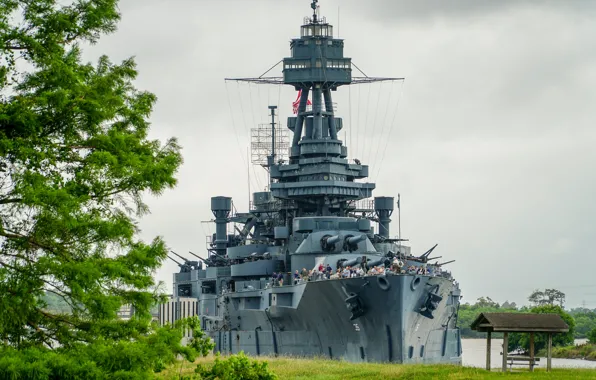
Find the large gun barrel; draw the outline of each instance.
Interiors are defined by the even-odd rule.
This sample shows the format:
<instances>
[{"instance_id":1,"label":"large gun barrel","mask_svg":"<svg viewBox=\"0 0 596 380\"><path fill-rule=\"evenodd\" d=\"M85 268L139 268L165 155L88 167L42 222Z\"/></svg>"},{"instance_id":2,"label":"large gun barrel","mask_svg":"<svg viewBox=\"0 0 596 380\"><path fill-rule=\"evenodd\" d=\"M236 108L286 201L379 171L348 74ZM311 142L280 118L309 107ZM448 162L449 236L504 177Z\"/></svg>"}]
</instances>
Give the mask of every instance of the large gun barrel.
<instances>
[{"instance_id":1,"label":"large gun barrel","mask_svg":"<svg viewBox=\"0 0 596 380\"><path fill-rule=\"evenodd\" d=\"M330 236L326 238L326 242L328 245L335 244L339 242L340 238L338 235L333 235L335 236Z\"/></svg>"},{"instance_id":2,"label":"large gun barrel","mask_svg":"<svg viewBox=\"0 0 596 380\"><path fill-rule=\"evenodd\" d=\"M380 265L382 264L387 265L388 261L389 263L390 261L388 258L384 257L368 262L367 265L369 268Z\"/></svg>"},{"instance_id":3,"label":"large gun barrel","mask_svg":"<svg viewBox=\"0 0 596 380\"><path fill-rule=\"evenodd\" d=\"M455 262L457 260L452 260L450 261L449 261L437 264L439 266L441 266Z\"/></svg>"},{"instance_id":4,"label":"large gun barrel","mask_svg":"<svg viewBox=\"0 0 596 380\"><path fill-rule=\"evenodd\" d=\"M193 253L194 252L189 251L190 254L196 257L202 261L203 261L204 263L205 259L198 255Z\"/></svg>"},{"instance_id":5,"label":"large gun barrel","mask_svg":"<svg viewBox=\"0 0 596 380\"><path fill-rule=\"evenodd\" d=\"M172 256L167 255L168 258L173 261L180 266L184 265L180 263L176 260L171 257Z\"/></svg>"},{"instance_id":6,"label":"large gun barrel","mask_svg":"<svg viewBox=\"0 0 596 380\"><path fill-rule=\"evenodd\" d=\"M343 268L345 268L349 266L351 267L357 265L361 263L361 257L358 257L353 259L340 262L340 266Z\"/></svg>"},{"instance_id":7,"label":"large gun barrel","mask_svg":"<svg viewBox=\"0 0 596 380\"><path fill-rule=\"evenodd\" d=\"M364 234L356 236L350 237L347 240L349 244L356 244L366 239L366 235Z\"/></svg>"}]
</instances>

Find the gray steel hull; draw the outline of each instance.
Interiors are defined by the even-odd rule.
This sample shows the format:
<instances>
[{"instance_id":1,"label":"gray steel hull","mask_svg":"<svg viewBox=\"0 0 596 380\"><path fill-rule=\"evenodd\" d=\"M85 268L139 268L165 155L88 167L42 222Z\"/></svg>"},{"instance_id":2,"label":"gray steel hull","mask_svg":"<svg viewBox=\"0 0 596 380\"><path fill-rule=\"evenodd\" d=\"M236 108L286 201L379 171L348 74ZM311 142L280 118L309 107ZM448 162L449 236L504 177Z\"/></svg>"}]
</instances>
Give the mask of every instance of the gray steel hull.
<instances>
[{"instance_id":1,"label":"gray steel hull","mask_svg":"<svg viewBox=\"0 0 596 380\"><path fill-rule=\"evenodd\" d=\"M454 292L454 284L446 278L438 277L407 275L389 275L310 282L292 286L277 287L249 292L230 293L220 297L220 312L229 317L221 327L205 326L207 334L214 339L217 351L224 353L237 353L241 351L253 355L323 356L357 362L434 363L461 364L461 338L454 319L459 292ZM430 288L435 286L443 297L431 320L418 312L425 300ZM349 294L358 294L364 313L353 320L345 301ZM250 310L244 309L242 300L248 297L255 299L260 296L262 308Z\"/></svg>"}]
</instances>

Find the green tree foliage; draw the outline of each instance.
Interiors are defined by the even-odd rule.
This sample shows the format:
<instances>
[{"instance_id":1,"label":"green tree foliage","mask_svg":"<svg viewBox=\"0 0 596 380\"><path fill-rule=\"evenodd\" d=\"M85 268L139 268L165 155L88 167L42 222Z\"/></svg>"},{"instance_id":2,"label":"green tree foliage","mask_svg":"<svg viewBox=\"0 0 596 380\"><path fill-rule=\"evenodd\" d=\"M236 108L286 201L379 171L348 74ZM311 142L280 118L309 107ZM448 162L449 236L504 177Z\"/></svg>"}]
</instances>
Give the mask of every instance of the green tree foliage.
<instances>
[{"instance_id":1,"label":"green tree foliage","mask_svg":"<svg viewBox=\"0 0 596 380\"><path fill-rule=\"evenodd\" d=\"M544 291L536 290L527 298L534 306L545 305L553 305L558 304L562 308L565 302L565 293L562 292L556 289L545 289Z\"/></svg>"},{"instance_id":2,"label":"green tree foliage","mask_svg":"<svg viewBox=\"0 0 596 380\"><path fill-rule=\"evenodd\" d=\"M151 276L167 255L165 244L159 237L148 244L137 238L137 220L149 210L142 200L143 193L159 194L175 185L175 174L182 161L179 146L174 138L161 143L148 138L149 116L156 98L152 93L137 90L132 83L138 73L132 58L116 64L103 55L95 64L82 62L80 45L95 42L103 34L115 31L119 17L116 0L0 0L0 350L0 367L4 372L22 368L39 374L53 372L55 378L101 378L101 373L144 370L155 367L159 360L171 361L178 354L190 355L205 346L180 348L180 331L151 328L149 310L160 298ZM117 321L116 314L122 304L133 304L137 315L129 321ZM46 291L69 305L67 310L52 308ZM20 378L48 378L41 376L24 376Z\"/></svg>"},{"instance_id":3,"label":"green tree foliage","mask_svg":"<svg viewBox=\"0 0 596 380\"><path fill-rule=\"evenodd\" d=\"M51 350L43 346L13 347L5 345L0 348L0 379L10 379L44 380L51 379L143 379L150 378L154 372L159 372L175 361L178 354L190 361L194 361L197 354L205 355L213 349L213 344L200 329L198 317L178 321L174 327L155 328L151 334L140 334L129 340L98 339L89 343L72 343L68 348L62 347ZM184 332L193 329L192 339L187 346L181 346L181 340Z\"/></svg>"},{"instance_id":4,"label":"green tree foliage","mask_svg":"<svg viewBox=\"0 0 596 380\"><path fill-rule=\"evenodd\" d=\"M500 308L500 305L496 302L495 302L489 297L481 297L477 299L476 306L479 308L492 308L496 309Z\"/></svg>"},{"instance_id":5,"label":"green tree foliage","mask_svg":"<svg viewBox=\"0 0 596 380\"><path fill-rule=\"evenodd\" d=\"M589 343L594 344L596 344L596 328L593 328L588 335L588 337Z\"/></svg>"},{"instance_id":6,"label":"green tree foliage","mask_svg":"<svg viewBox=\"0 0 596 380\"><path fill-rule=\"evenodd\" d=\"M199 364L195 370L201 379L210 380L220 379L221 380L274 380L278 377L269 370L267 362L263 362L249 359L242 351L238 355L234 355L226 359L222 360L218 354L213 365L209 367Z\"/></svg>"},{"instance_id":7,"label":"green tree foliage","mask_svg":"<svg viewBox=\"0 0 596 380\"><path fill-rule=\"evenodd\" d=\"M553 346L566 346L573 345L574 341L575 322L572 316L557 305L545 305L541 306L536 306L530 309L529 312L543 314L550 313L559 314L569 327L569 332L560 334L553 334ZM530 334L528 333L520 334L517 333L509 335L509 351L522 350L528 352L530 345ZM547 344L547 334L535 334L535 352L545 348Z\"/></svg>"},{"instance_id":8,"label":"green tree foliage","mask_svg":"<svg viewBox=\"0 0 596 380\"><path fill-rule=\"evenodd\" d=\"M577 308L569 311L575 320L576 324L576 333L575 338L587 338L592 330L596 328L596 310L592 310L584 308Z\"/></svg>"},{"instance_id":9,"label":"green tree foliage","mask_svg":"<svg viewBox=\"0 0 596 380\"><path fill-rule=\"evenodd\" d=\"M515 307L515 303L510 303L507 301L502 305L500 305L489 297L480 297L475 304L468 304L468 303L460 305L458 316L458 325L461 330L462 337L467 338L476 338L485 337L486 333L481 333L471 330L470 326L480 313L487 312L515 312L519 311ZM495 335L496 337L500 335Z\"/></svg>"}]
</instances>

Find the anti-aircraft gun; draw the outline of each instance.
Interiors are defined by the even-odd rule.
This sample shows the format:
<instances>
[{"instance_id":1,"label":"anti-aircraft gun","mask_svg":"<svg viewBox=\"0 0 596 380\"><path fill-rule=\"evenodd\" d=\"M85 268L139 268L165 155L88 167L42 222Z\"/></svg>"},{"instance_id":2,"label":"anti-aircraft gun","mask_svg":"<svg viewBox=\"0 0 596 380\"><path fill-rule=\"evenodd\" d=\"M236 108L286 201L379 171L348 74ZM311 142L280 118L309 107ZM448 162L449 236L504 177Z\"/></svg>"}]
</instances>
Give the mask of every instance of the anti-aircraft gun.
<instances>
[{"instance_id":1,"label":"anti-aircraft gun","mask_svg":"<svg viewBox=\"0 0 596 380\"><path fill-rule=\"evenodd\" d=\"M170 251L171 253L177 256L183 260L184 260L184 264L180 264L175 260L170 257L170 259L176 262L181 268L181 272L189 272L192 270L201 270L203 267L203 263L198 261L191 261L171 250Z\"/></svg>"},{"instance_id":2,"label":"anti-aircraft gun","mask_svg":"<svg viewBox=\"0 0 596 380\"><path fill-rule=\"evenodd\" d=\"M214 252L211 252L207 259L204 260L204 261L206 265L211 267L224 266L228 265L230 260L229 259Z\"/></svg>"},{"instance_id":3,"label":"anti-aircraft gun","mask_svg":"<svg viewBox=\"0 0 596 380\"><path fill-rule=\"evenodd\" d=\"M180 273L185 273L190 272L192 268L189 265L180 263L180 262L168 255L167 256L168 258L177 264L180 268Z\"/></svg>"}]
</instances>

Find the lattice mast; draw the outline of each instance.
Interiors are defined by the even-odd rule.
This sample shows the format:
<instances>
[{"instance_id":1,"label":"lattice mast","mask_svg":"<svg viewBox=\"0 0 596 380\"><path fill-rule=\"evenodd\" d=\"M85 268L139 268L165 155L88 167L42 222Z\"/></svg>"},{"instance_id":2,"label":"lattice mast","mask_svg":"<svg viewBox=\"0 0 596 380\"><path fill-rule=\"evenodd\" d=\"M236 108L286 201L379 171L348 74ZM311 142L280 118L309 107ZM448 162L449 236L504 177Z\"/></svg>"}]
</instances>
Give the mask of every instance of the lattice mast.
<instances>
[{"instance_id":1,"label":"lattice mast","mask_svg":"<svg viewBox=\"0 0 596 380\"><path fill-rule=\"evenodd\" d=\"M271 113L271 122L267 124L260 124L255 128L251 128L251 163L265 168L269 171L271 166L276 163L280 163L287 162L288 158L289 142L289 134L287 129L281 127L277 120L275 111L278 106L269 106ZM272 180L270 177L270 185Z\"/></svg>"}]
</instances>

